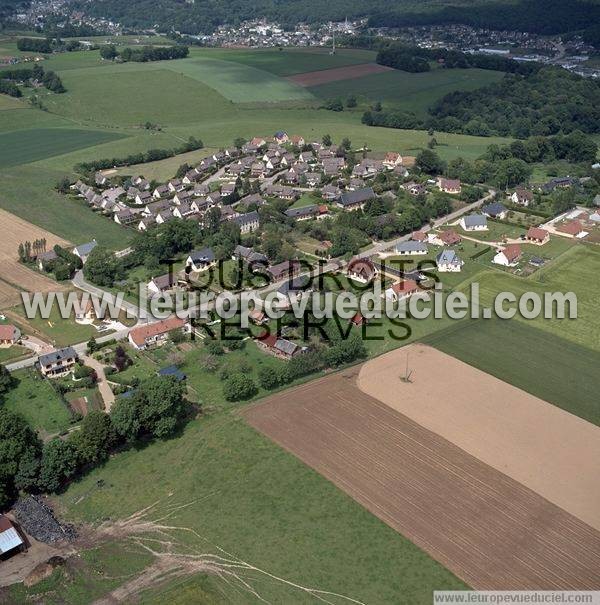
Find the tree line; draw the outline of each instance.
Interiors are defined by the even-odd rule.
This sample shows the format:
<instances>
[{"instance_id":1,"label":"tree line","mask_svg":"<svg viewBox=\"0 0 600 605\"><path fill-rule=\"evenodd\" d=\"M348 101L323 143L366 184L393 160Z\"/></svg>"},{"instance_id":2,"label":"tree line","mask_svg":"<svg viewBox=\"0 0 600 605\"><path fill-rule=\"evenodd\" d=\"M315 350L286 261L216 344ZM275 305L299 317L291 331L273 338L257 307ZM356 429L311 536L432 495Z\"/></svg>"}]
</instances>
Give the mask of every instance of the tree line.
<instances>
[{"instance_id":1,"label":"tree line","mask_svg":"<svg viewBox=\"0 0 600 605\"><path fill-rule=\"evenodd\" d=\"M107 158L76 164L74 167L75 172L83 175L88 176L99 170L103 170L118 166L127 166L151 162L171 157L194 150L202 149L204 146L202 140L190 136L187 142L178 147L167 149L151 149L145 152L141 152L122 157Z\"/></svg>"},{"instance_id":2,"label":"tree line","mask_svg":"<svg viewBox=\"0 0 600 605\"><path fill-rule=\"evenodd\" d=\"M139 48L133 48L127 47L119 51L115 45L109 45L101 48L100 53L101 57L106 60L113 60L118 59L124 62L144 62L170 60L185 58L190 54L188 46L178 45L162 47L146 46Z\"/></svg>"},{"instance_id":3,"label":"tree line","mask_svg":"<svg viewBox=\"0 0 600 605\"><path fill-rule=\"evenodd\" d=\"M17 38L17 46L18 50L36 52L47 54L55 52L69 52L83 49L82 45L79 41L75 40L64 41L59 38L45 37L47 38Z\"/></svg>"}]
</instances>

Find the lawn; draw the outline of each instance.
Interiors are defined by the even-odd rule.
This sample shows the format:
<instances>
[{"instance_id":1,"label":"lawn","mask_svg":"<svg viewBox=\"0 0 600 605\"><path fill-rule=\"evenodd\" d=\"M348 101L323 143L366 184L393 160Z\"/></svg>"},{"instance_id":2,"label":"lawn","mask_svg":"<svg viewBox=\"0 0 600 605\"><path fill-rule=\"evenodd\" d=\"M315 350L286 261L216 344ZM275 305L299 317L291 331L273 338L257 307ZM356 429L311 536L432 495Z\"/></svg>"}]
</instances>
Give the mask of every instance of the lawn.
<instances>
[{"instance_id":1,"label":"lawn","mask_svg":"<svg viewBox=\"0 0 600 605\"><path fill-rule=\"evenodd\" d=\"M424 339L426 343L500 379L524 390L588 421L600 426L600 375L598 371L600 364L600 351L594 351L522 322L496 319L461 322L456 323L445 331L438 332Z\"/></svg>"},{"instance_id":2,"label":"lawn","mask_svg":"<svg viewBox=\"0 0 600 605\"><path fill-rule=\"evenodd\" d=\"M502 242L504 238L514 239L518 238L525 233L525 230L515 225L509 225L488 219L487 223L488 229L485 231L465 231L460 225L456 225L454 228L459 234L479 240L487 242Z\"/></svg>"},{"instance_id":3,"label":"lawn","mask_svg":"<svg viewBox=\"0 0 600 605\"><path fill-rule=\"evenodd\" d=\"M61 400L48 381L41 378L38 373L32 370L20 370L14 374L19 381L18 386L6 395L2 404L4 408L21 414L27 421L29 425L43 435L56 434L68 428L70 424L71 415L67 407Z\"/></svg>"},{"instance_id":4,"label":"lawn","mask_svg":"<svg viewBox=\"0 0 600 605\"><path fill-rule=\"evenodd\" d=\"M0 348L0 363L5 364L11 361L16 360L20 358L29 356L30 352L28 349L19 345L12 345L14 346Z\"/></svg>"},{"instance_id":5,"label":"lawn","mask_svg":"<svg viewBox=\"0 0 600 605\"><path fill-rule=\"evenodd\" d=\"M314 95L322 99L346 98L350 95L355 95L360 103L379 101L388 109L395 108L413 112L425 116L427 108L444 95L454 91L469 91L501 80L504 74L496 71L475 69L435 69L429 72L409 73L398 70L379 73L352 79L333 82L308 88Z\"/></svg>"},{"instance_id":6,"label":"lawn","mask_svg":"<svg viewBox=\"0 0 600 605\"><path fill-rule=\"evenodd\" d=\"M323 199L315 195L309 193L305 193L289 207L291 208L299 208L316 204L323 204Z\"/></svg>"},{"instance_id":7,"label":"lawn","mask_svg":"<svg viewBox=\"0 0 600 605\"><path fill-rule=\"evenodd\" d=\"M74 129L35 128L27 130L19 130L0 134L0 170L9 167L32 162L42 159L71 152L75 150L93 146L121 138L121 134L112 132Z\"/></svg>"}]
</instances>

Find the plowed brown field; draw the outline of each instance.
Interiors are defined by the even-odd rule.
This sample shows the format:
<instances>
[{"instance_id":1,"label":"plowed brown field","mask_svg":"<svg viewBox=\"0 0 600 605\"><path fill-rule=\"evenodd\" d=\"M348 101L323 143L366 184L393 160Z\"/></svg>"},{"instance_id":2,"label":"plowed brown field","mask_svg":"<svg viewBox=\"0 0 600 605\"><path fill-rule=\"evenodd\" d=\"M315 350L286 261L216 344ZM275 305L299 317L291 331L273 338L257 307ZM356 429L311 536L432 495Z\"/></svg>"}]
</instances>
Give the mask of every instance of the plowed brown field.
<instances>
[{"instance_id":1,"label":"plowed brown field","mask_svg":"<svg viewBox=\"0 0 600 605\"><path fill-rule=\"evenodd\" d=\"M316 86L342 80L353 79L392 70L392 68L374 63L356 65L303 73L294 75L287 78L290 81L304 87Z\"/></svg>"},{"instance_id":2,"label":"plowed brown field","mask_svg":"<svg viewBox=\"0 0 600 605\"><path fill-rule=\"evenodd\" d=\"M337 485L379 518L411 540L475 589L600 589L600 532L550 502L528 488L493 468L356 387L357 368L321 379L271 397L243 412L249 423Z\"/></svg>"}]
</instances>

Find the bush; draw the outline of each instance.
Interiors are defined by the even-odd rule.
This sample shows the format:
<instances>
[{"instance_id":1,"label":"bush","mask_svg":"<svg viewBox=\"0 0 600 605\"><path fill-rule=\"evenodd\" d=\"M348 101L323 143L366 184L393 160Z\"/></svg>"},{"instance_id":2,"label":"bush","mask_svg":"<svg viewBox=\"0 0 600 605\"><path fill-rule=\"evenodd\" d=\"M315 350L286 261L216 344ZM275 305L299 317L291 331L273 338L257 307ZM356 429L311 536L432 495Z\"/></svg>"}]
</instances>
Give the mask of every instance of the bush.
<instances>
[{"instance_id":1,"label":"bush","mask_svg":"<svg viewBox=\"0 0 600 605\"><path fill-rule=\"evenodd\" d=\"M229 376L226 380L223 387L223 392L226 400L231 401L247 400L256 394L258 390L254 381L245 374L236 373Z\"/></svg>"}]
</instances>

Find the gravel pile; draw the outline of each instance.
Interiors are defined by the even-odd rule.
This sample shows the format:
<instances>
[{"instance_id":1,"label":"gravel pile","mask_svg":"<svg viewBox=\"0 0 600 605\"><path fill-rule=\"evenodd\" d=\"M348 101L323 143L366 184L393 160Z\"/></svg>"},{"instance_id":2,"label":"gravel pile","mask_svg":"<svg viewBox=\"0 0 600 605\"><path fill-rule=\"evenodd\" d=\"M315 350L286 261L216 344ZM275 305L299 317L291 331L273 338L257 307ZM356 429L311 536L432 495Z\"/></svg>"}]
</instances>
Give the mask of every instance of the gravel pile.
<instances>
[{"instance_id":1,"label":"gravel pile","mask_svg":"<svg viewBox=\"0 0 600 605\"><path fill-rule=\"evenodd\" d=\"M40 496L29 496L28 497L19 499L14 506L13 510L16 518L27 534L28 534L38 541L46 543L52 543L60 541L73 541L77 536L75 528L69 524L62 524L57 520L51 507L46 504Z\"/></svg>"}]
</instances>

